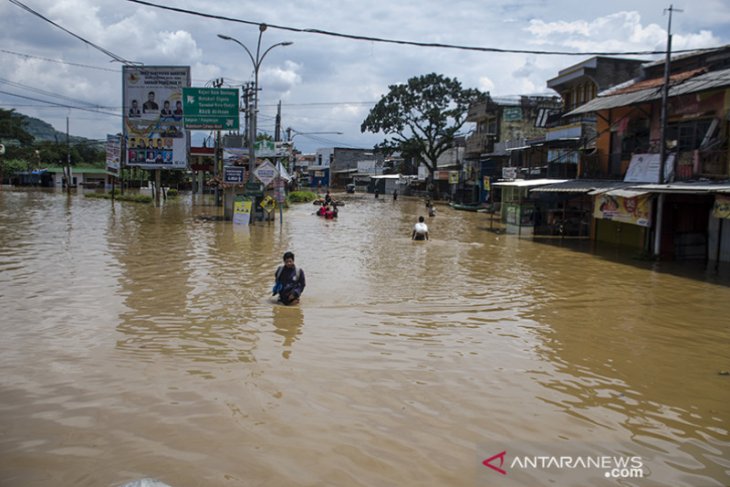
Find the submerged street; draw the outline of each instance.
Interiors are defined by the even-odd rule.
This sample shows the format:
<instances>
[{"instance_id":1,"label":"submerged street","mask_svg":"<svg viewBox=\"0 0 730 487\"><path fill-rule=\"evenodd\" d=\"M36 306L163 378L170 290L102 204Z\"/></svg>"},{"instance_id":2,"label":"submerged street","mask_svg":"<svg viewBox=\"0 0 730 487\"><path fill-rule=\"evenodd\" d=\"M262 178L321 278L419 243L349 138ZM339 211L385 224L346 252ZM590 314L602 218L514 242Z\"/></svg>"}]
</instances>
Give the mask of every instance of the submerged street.
<instances>
[{"instance_id":1,"label":"submerged street","mask_svg":"<svg viewBox=\"0 0 730 487\"><path fill-rule=\"evenodd\" d=\"M151 476L172 486L307 485L370 486L560 485L723 486L730 482L730 375L730 281L722 275L625 258L612 251L584 252L571 243L541 243L491 232L488 215L438 207L437 217L427 219L431 241L411 242L411 227L426 210L422 200L346 195L337 221L316 217L312 204L300 204L284 212L284 221L243 227L209 217L223 210L185 195L162 206L103 201L51 192L2 190L0 194L0 454L0 486L108 486ZM569 473L504 466L506 477L481 463L501 452L539 452L556 456L639 456L643 465L641 478L608 478L601 469ZM270 297L276 267L287 249L294 252L308 282L299 307L282 307Z\"/></svg>"}]
</instances>

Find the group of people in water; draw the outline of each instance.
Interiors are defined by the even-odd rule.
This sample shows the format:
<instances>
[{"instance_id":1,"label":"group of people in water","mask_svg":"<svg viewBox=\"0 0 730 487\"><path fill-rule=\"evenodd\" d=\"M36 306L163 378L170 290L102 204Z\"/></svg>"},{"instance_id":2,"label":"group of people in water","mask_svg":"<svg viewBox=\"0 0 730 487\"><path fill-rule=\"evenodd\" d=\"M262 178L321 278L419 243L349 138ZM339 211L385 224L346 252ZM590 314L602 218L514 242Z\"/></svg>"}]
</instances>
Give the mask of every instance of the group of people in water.
<instances>
[{"instance_id":1,"label":"group of people in water","mask_svg":"<svg viewBox=\"0 0 730 487\"><path fill-rule=\"evenodd\" d=\"M279 295L278 302L285 305L293 305L298 304L306 283L304 271L296 266L294 262L294 253L286 252L283 256L284 264L279 266L275 273L275 284L272 290L272 295ZM316 212L317 215L328 219L337 218L338 204L333 199L329 191L327 191L324 198L319 201L320 206ZM411 240L429 240L428 227L423 216L419 216L418 221L414 226L411 233ZM432 201L429 197L425 202L429 217L435 217L435 209ZM397 191L394 191L393 199L397 201ZM379 197L376 191L375 198Z\"/></svg>"},{"instance_id":2,"label":"group of people in water","mask_svg":"<svg viewBox=\"0 0 730 487\"><path fill-rule=\"evenodd\" d=\"M332 198L329 191L327 191L326 196L320 201L321 207L316 211L316 215L323 217L326 219L333 219L337 218L338 214L338 207L337 203Z\"/></svg>"}]
</instances>

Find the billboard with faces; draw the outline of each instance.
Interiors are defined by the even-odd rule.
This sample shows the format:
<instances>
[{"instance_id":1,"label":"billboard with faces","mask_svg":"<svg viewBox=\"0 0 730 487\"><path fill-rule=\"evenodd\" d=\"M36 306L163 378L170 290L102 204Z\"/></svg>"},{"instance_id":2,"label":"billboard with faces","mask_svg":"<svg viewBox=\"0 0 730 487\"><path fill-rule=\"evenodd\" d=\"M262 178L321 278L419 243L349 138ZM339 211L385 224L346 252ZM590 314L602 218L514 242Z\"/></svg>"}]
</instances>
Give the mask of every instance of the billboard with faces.
<instances>
[{"instance_id":1,"label":"billboard with faces","mask_svg":"<svg viewBox=\"0 0 730 487\"><path fill-rule=\"evenodd\" d=\"M123 79L124 123L123 129L126 150L124 156L127 165L150 169L186 169L188 164L189 132L184 130L183 119L182 88L190 86L190 66L123 66Z\"/></svg>"}]
</instances>

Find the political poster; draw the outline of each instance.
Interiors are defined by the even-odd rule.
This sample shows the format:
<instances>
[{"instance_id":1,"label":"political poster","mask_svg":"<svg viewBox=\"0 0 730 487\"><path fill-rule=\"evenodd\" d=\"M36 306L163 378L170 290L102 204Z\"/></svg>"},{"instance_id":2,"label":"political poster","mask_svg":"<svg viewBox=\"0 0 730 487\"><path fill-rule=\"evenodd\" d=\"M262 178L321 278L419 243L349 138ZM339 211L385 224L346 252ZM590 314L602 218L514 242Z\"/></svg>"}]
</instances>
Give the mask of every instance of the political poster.
<instances>
[{"instance_id":1,"label":"political poster","mask_svg":"<svg viewBox=\"0 0 730 487\"><path fill-rule=\"evenodd\" d=\"M183 116L182 89L190 86L190 66L123 66L124 135L126 139L125 161L127 165L149 169L186 169L189 144L189 132L184 129Z\"/></svg>"}]
</instances>

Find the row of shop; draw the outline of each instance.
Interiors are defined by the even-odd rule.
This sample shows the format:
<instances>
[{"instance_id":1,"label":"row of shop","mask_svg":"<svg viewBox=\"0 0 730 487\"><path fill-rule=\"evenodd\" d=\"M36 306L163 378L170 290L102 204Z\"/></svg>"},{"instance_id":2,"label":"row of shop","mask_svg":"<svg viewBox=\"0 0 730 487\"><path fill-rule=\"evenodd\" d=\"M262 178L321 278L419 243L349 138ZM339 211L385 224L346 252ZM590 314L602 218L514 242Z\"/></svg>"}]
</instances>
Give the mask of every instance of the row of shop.
<instances>
[{"instance_id":1,"label":"row of shop","mask_svg":"<svg viewBox=\"0 0 730 487\"><path fill-rule=\"evenodd\" d=\"M665 260L701 260L730 262L730 224L723 224L730 216L730 182L676 182L668 184L648 184L601 180L569 180L535 179L496 182L492 184L501 194L500 215L507 233L523 236L540 237L582 238L622 245L648 255L656 255Z\"/></svg>"}]
</instances>

